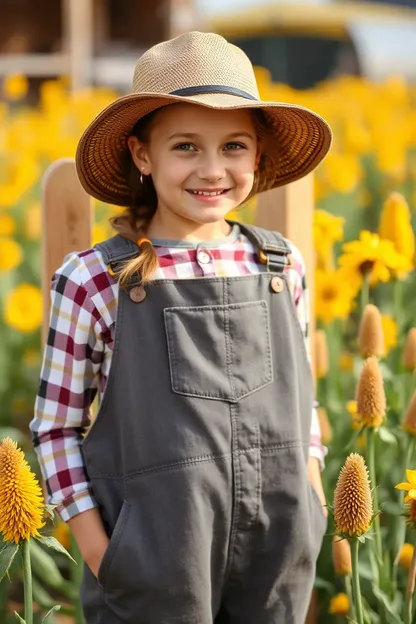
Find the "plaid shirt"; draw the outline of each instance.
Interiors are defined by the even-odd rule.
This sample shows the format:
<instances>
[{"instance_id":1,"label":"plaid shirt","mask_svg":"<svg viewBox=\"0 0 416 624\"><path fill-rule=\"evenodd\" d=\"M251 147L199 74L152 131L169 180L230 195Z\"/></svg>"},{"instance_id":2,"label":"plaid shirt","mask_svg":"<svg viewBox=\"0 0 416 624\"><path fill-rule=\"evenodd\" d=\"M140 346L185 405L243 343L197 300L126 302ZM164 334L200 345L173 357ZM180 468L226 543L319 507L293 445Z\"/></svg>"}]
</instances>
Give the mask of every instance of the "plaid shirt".
<instances>
[{"instance_id":1,"label":"plaid shirt","mask_svg":"<svg viewBox=\"0 0 416 624\"><path fill-rule=\"evenodd\" d=\"M57 506L56 510L65 521L82 512L97 506L83 460L80 445L90 421L90 408L96 394L102 397L110 368L114 341L114 331L117 312L118 284L109 274L100 252L94 249L69 255L52 279L50 328L44 354L39 390L36 400L34 417L30 424L34 444L48 492L48 502ZM160 264L154 279L177 279L194 277L237 276L260 273L261 267L253 246L235 224L232 231L224 240L201 243L182 241L152 240ZM286 269L289 287L296 307L298 318L309 353L308 329L308 293L306 288L304 262L299 251L292 244L294 265ZM326 451L322 445L319 423L314 408L310 441L310 454L322 462Z\"/></svg>"}]
</instances>

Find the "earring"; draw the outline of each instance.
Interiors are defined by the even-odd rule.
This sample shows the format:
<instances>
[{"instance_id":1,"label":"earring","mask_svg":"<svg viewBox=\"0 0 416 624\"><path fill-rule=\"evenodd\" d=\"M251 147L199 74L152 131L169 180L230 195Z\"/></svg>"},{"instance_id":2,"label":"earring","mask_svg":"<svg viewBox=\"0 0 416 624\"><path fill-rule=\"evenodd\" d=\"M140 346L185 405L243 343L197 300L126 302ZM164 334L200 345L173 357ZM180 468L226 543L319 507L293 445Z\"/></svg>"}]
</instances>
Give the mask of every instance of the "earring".
<instances>
[{"instance_id":1,"label":"earring","mask_svg":"<svg viewBox=\"0 0 416 624\"><path fill-rule=\"evenodd\" d=\"M145 169L142 169L140 175L140 182L143 186L143 170Z\"/></svg>"}]
</instances>

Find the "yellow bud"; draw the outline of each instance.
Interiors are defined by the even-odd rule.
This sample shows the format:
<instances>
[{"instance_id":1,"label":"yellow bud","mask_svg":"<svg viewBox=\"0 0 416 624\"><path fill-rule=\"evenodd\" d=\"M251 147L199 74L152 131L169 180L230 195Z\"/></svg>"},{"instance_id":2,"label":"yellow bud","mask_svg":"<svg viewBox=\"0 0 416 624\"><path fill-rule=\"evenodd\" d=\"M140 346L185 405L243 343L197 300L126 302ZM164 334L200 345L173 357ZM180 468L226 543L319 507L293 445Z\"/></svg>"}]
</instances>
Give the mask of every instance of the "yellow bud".
<instances>
[{"instance_id":1,"label":"yellow bud","mask_svg":"<svg viewBox=\"0 0 416 624\"><path fill-rule=\"evenodd\" d=\"M333 615L346 617L349 613L350 606L349 603L349 599L346 593L339 593L331 598L329 606L329 613Z\"/></svg>"},{"instance_id":2,"label":"yellow bud","mask_svg":"<svg viewBox=\"0 0 416 624\"><path fill-rule=\"evenodd\" d=\"M371 427L379 427L384 421L386 410L386 400L383 379L377 358L374 356L365 359L357 387L356 397L357 403L357 414L362 424Z\"/></svg>"},{"instance_id":3,"label":"yellow bud","mask_svg":"<svg viewBox=\"0 0 416 624\"><path fill-rule=\"evenodd\" d=\"M366 533L369 529L371 525L373 510L371 491L368 470L362 456L357 453L352 453L347 458L345 463L340 472L334 494L334 518L336 529L339 534L351 537L358 537Z\"/></svg>"},{"instance_id":4,"label":"yellow bud","mask_svg":"<svg viewBox=\"0 0 416 624\"><path fill-rule=\"evenodd\" d=\"M323 330L316 330L315 333L315 371L317 380L322 379L328 374L329 368L329 358L327 341L326 334Z\"/></svg>"},{"instance_id":5,"label":"yellow bud","mask_svg":"<svg viewBox=\"0 0 416 624\"><path fill-rule=\"evenodd\" d=\"M318 407L317 412L319 422L321 431L322 441L325 444L331 442L333 437L331 424L330 424L328 416L326 409L322 407Z\"/></svg>"},{"instance_id":6,"label":"yellow bud","mask_svg":"<svg viewBox=\"0 0 416 624\"><path fill-rule=\"evenodd\" d=\"M416 392L415 392L410 402L406 412L403 424L403 428L412 435L416 435Z\"/></svg>"},{"instance_id":7,"label":"yellow bud","mask_svg":"<svg viewBox=\"0 0 416 624\"><path fill-rule=\"evenodd\" d=\"M416 370L416 327L412 327L407 334L404 350L403 357L403 363L405 368L412 371Z\"/></svg>"},{"instance_id":8,"label":"yellow bud","mask_svg":"<svg viewBox=\"0 0 416 624\"><path fill-rule=\"evenodd\" d=\"M384 336L381 315L377 307L369 303L365 308L360 324L358 340L359 350L362 357L366 358L370 356L374 356L381 357L384 353L385 349L384 344Z\"/></svg>"},{"instance_id":9,"label":"yellow bud","mask_svg":"<svg viewBox=\"0 0 416 624\"><path fill-rule=\"evenodd\" d=\"M402 548L399 557L399 564L406 569L409 569L413 554L414 550L414 546L408 543L405 543Z\"/></svg>"},{"instance_id":10,"label":"yellow bud","mask_svg":"<svg viewBox=\"0 0 416 624\"><path fill-rule=\"evenodd\" d=\"M350 574L352 571L351 550L350 545L347 539L343 539L339 536L335 535L333 539L332 548L333 565L335 571L337 575L344 576Z\"/></svg>"}]
</instances>

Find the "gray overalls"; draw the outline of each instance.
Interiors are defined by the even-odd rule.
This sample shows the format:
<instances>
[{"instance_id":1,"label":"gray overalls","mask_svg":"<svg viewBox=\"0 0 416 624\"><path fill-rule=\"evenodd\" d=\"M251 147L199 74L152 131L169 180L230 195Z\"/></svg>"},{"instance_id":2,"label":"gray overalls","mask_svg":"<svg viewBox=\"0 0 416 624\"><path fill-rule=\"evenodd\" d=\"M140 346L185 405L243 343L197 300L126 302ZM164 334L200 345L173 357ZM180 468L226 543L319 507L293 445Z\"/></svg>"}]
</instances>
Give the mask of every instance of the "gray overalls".
<instances>
[{"instance_id":1,"label":"gray overalls","mask_svg":"<svg viewBox=\"0 0 416 624\"><path fill-rule=\"evenodd\" d=\"M291 251L281 236L255 227L239 226L268 259L261 274L247 276L157 280L144 288L138 283L120 291L112 365L99 414L82 447L88 473L110 541L99 571L98 583L86 565L81 593L87 624L304 624L314 578L316 563L327 521L306 473L313 399L313 386L303 338L283 271ZM120 261L137 255L138 247L119 235L96 246L114 270Z\"/></svg>"}]
</instances>

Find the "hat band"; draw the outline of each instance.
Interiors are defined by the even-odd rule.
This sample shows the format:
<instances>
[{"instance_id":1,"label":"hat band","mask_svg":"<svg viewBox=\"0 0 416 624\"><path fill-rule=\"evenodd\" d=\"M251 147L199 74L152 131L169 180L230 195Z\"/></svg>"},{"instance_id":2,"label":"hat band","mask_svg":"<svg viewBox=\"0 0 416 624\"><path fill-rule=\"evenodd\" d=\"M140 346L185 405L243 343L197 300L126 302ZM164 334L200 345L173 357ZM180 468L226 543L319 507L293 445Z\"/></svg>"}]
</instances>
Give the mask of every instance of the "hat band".
<instances>
[{"instance_id":1,"label":"hat band","mask_svg":"<svg viewBox=\"0 0 416 624\"><path fill-rule=\"evenodd\" d=\"M204 85L202 86L195 86L181 89L170 92L170 95L187 96L216 93L232 95L242 97L246 99L257 101L256 97L244 91L229 86L219 85Z\"/></svg>"}]
</instances>

